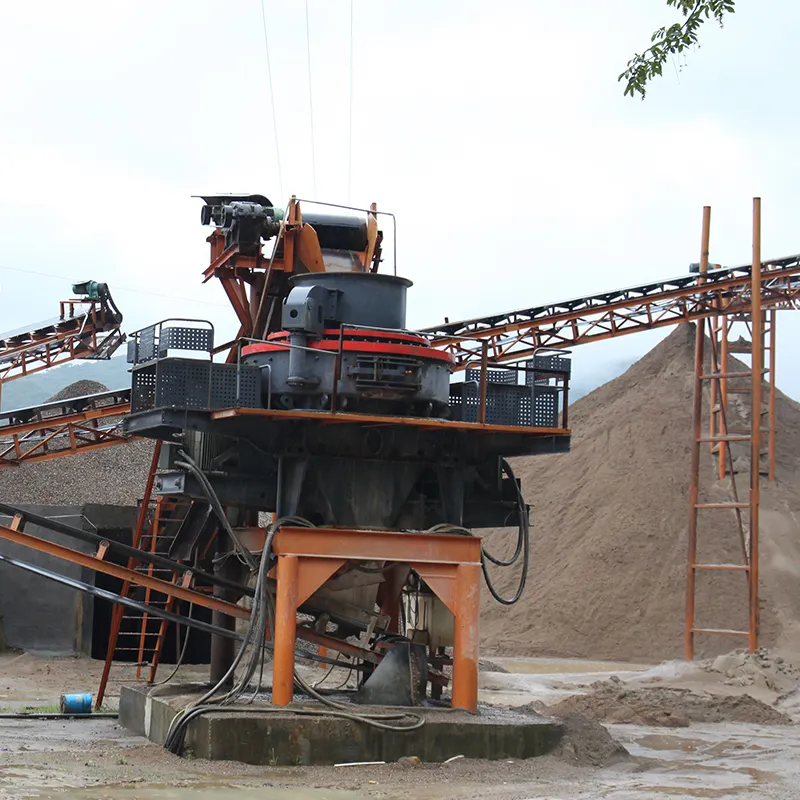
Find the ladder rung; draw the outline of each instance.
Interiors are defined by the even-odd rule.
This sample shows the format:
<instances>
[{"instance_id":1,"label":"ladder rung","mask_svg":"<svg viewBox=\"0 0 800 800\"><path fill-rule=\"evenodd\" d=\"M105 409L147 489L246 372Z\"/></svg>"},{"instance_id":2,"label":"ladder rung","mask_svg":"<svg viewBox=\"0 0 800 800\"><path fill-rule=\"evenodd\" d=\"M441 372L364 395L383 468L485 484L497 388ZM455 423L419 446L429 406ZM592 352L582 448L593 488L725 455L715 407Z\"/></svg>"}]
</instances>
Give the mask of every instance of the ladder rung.
<instances>
[{"instance_id":1,"label":"ladder rung","mask_svg":"<svg viewBox=\"0 0 800 800\"><path fill-rule=\"evenodd\" d=\"M725 509L750 508L750 503L733 502L728 503L700 503L695 505L695 508L700 509Z\"/></svg>"},{"instance_id":2,"label":"ladder rung","mask_svg":"<svg viewBox=\"0 0 800 800\"><path fill-rule=\"evenodd\" d=\"M720 378L749 378L753 374L749 371L745 372L728 372L704 374L700 377L705 380ZM762 373L766 373L768 370L762 368Z\"/></svg>"},{"instance_id":3,"label":"ladder rung","mask_svg":"<svg viewBox=\"0 0 800 800\"><path fill-rule=\"evenodd\" d=\"M729 571L749 571L749 566L729 564L697 564L692 567L696 570L706 570Z\"/></svg>"},{"instance_id":4,"label":"ladder rung","mask_svg":"<svg viewBox=\"0 0 800 800\"><path fill-rule=\"evenodd\" d=\"M749 441L751 437L748 435L740 435L734 434L732 435L709 436L701 437L696 441L703 443L728 442L745 441Z\"/></svg>"},{"instance_id":5,"label":"ladder rung","mask_svg":"<svg viewBox=\"0 0 800 800\"><path fill-rule=\"evenodd\" d=\"M733 630L731 629L714 629L692 628L690 633L705 634L714 634L738 636L745 637L749 637L749 632Z\"/></svg>"}]
</instances>

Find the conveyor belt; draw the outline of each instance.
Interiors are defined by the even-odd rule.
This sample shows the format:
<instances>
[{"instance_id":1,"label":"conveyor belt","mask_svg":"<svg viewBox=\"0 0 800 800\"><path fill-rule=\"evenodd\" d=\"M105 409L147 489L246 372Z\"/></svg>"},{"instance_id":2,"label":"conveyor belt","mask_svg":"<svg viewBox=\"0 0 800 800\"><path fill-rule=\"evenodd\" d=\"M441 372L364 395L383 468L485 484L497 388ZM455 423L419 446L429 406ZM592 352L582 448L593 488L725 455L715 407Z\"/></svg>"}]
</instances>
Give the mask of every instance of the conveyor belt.
<instances>
[{"instance_id":1,"label":"conveyor belt","mask_svg":"<svg viewBox=\"0 0 800 800\"><path fill-rule=\"evenodd\" d=\"M109 358L125 339L120 330L121 315L114 306L109 296L104 299L77 298L60 302L61 314L57 317L0 334L0 384L76 359Z\"/></svg>"},{"instance_id":2,"label":"conveyor belt","mask_svg":"<svg viewBox=\"0 0 800 800\"><path fill-rule=\"evenodd\" d=\"M674 278L484 317L445 323L426 329L426 333L433 334L433 344L452 353L460 369L480 354L484 342L488 343L490 358L497 363L531 357L537 348L569 348L580 344L707 317L719 313L748 313L750 306L751 265L711 270L703 276L692 274ZM794 307L800 299L800 254L762 263L762 305L766 308Z\"/></svg>"}]
</instances>

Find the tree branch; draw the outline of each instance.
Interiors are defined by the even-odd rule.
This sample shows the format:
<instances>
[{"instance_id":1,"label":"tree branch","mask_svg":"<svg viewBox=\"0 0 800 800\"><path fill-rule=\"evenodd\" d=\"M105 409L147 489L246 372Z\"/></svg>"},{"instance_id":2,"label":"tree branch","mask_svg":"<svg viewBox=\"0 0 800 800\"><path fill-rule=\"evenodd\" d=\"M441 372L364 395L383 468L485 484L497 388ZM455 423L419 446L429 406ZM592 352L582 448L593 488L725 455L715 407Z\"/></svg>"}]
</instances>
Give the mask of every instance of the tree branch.
<instances>
[{"instance_id":1,"label":"tree branch","mask_svg":"<svg viewBox=\"0 0 800 800\"><path fill-rule=\"evenodd\" d=\"M669 27L663 27L654 32L651 38L652 45L641 53L637 53L628 63L625 71L617 79L626 83L624 95L634 97L637 93L644 99L648 83L657 76L662 75L663 66L669 56L682 53L689 48L697 44L700 26L708 19L713 18L722 28L725 16L735 13L735 0L666 0L668 6L677 8L685 18L684 23L676 23Z\"/></svg>"}]
</instances>

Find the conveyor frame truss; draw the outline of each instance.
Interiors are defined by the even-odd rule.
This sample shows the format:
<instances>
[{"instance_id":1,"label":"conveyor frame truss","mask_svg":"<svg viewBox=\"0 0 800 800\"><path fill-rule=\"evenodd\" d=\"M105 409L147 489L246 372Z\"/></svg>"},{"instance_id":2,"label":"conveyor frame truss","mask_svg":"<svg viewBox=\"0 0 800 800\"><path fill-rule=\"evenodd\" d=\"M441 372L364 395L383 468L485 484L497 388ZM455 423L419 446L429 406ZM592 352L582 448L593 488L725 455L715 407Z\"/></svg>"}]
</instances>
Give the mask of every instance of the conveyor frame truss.
<instances>
[{"instance_id":1,"label":"conveyor frame truss","mask_svg":"<svg viewBox=\"0 0 800 800\"><path fill-rule=\"evenodd\" d=\"M567 349L582 344L715 316L748 313L751 306L751 265L710 270L704 282L699 275L690 275L508 313L444 324L426 329L434 345L450 352L461 370L480 357L483 344L487 343L490 362L498 363L528 358L541 348ZM794 308L800 298L800 254L762 263L760 304L765 308Z\"/></svg>"},{"instance_id":2,"label":"conveyor frame truss","mask_svg":"<svg viewBox=\"0 0 800 800\"><path fill-rule=\"evenodd\" d=\"M33 325L28 329L5 334L0 337L0 384L36 373L75 359L108 358L124 340L115 317L102 301L84 298L72 298L60 302L60 313L58 318Z\"/></svg>"}]
</instances>

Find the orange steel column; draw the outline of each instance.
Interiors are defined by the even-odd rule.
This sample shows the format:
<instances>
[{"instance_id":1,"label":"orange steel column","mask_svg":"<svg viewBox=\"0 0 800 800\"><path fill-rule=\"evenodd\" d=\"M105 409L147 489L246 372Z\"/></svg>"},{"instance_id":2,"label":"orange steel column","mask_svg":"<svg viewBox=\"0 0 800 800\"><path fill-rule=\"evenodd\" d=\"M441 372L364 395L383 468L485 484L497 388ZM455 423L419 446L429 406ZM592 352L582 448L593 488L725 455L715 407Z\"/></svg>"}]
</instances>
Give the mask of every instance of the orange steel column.
<instances>
[{"instance_id":1,"label":"orange steel column","mask_svg":"<svg viewBox=\"0 0 800 800\"><path fill-rule=\"evenodd\" d=\"M777 310L773 308L766 313L769 333L769 364L768 368L769 376L768 386L769 390L768 411L768 477L770 481L775 481L775 467L776 455L775 450L776 428L775 406L776 396L776 378L775 374L776 362L776 330Z\"/></svg>"},{"instance_id":2,"label":"orange steel column","mask_svg":"<svg viewBox=\"0 0 800 800\"><path fill-rule=\"evenodd\" d=\"M761 305L761 198L753 198L753 257L751 279L752 341L752 355L751 378L752 383L750 479L751 484L750 493L749 558L750 569L749 626L749 651L754 652L758 646L759 517L760 491L761 396L763 357L763 319Z\"/></svg>"},{"instance_id":3,"label":"orange steel column","mask_svg":"<svg viewBox=\"0 0 800 800\"><path fill-rule=\"evenodd\" d=\"M709 426L709 449L711 453L715 453L715 444L713 440L716 436L720 426L721 414L717 409L721 409L718 398L719 392L718 381L711 379L710 384L710 403ZM711 341L711 363L710 374L718 373L724 371L720 365L720 332L722 320L722 316L718 313L709 318L709 329ZM719 308L721 299L717 298L714 303L715 308Z\"/></svg>"},{"instance_id":4,"label":"orange steel column","mask_svg":"<svg viewBox=\"0 0 800 800\"><path fill-rule=\"evenodd\" d=\"M696 324L695 356L694 365L694 388L692 418L692 442L689 496L690 513L689 517L685 633L685 660L692 660L694 656L695 590L696 574L697 534L701 435L702 423L702 378L704 366L705 320L699 320ZM707 273L710 233L710 207L706 206L703 210L700 273Z\"/></svg>"},{"instance_id":5,"label":"orange steel column","mask_svg":"<svg viewBox=\"0 0 800 800\"><path fill-rule=\"evenodd\" d=\"M479 598L481 575L481 567L475 564L461 564L456 568L455 583L455 603L456 607L454 635L453 666L452 707L476 712L478 697L479 620Z\"/></svg>"},{"instance_id":6,"label":"orange steel column","mask_svg":"<svg viewBox=\"0 0 800 800\"><path fill-rule=\"evenodd\" d=\"M721 371L723 375L727 374L730 360L729 355L729 340L731 324L728 316L721 316L721 331L720 354ZM720 435L727 435L728 389L728 377L721 377L719 383L718 401L720 408ZM728 443L722 440L719 444L718 459L718 479L723 480L726 474L727 466L727 449Z\"/></svg>"},{"instance_id":7,"label":"orange steel column","mask_svg":"<svg viewBox=\"0 0 800 800\"><path fill-rule=\"evenodd\" d=\"M293 696L295 647L296 643L296 617L299 576L299 557L294 555L282 555L278 557L277 571L273 671L272 703L281 707L291 703Z\"/></svg>"}]
</instances>

